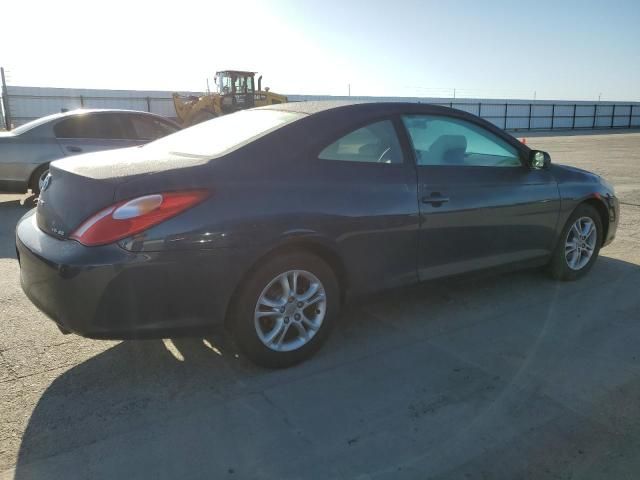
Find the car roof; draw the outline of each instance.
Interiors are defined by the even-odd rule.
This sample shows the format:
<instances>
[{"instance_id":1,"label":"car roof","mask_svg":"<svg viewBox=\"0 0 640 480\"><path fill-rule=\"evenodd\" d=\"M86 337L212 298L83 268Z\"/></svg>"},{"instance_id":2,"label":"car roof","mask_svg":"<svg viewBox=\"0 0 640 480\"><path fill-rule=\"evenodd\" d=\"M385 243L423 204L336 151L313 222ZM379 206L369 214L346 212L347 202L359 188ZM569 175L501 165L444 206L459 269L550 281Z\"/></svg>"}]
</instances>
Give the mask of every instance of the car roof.
<instances>
[{"instance_id":1,"label":"car roof","mask_svg":"<svg viewBox=\"0 0 640 480\"><path fill-rule=\"evenodd\" d=\"M258 108L264 109L284 111L312 115L324 112L339 111L334 113L346 114L349 113L355 114L362 113L374 113L381 114L401 112L414 112L418 111L428 113L441 113L462 112L459 110L439 105L414 102L381 102L361 101L339 100L324 100L320 101L307 101L276 104Z\"/></svg>"},{"instance_id":2,"label":"car roof","mask_svg":"<svg viewBox=\"0 0 640 480\"><path fill-rule=\"evenodd\" d=\"M157 114L149 112L125 109L89 109L81 108L48 115L38 118L23 125L17 127L11 132L17 132L17 134L22 134L53 121L82 114L103 113L116 113L139 114L157 117L162 119L178 127L172 120Z\"/></svg>"},{"instance_id":3,"label":"car roof","mask_svg":"<svg viewBox=\"0 0 640 480\"><path fill-rule=\"evenodd\" d=\"M264 107L259 107L262 109L279 110L291 112L304 113L311 115L329 110L339 109L356 110L378 110L382 113L407 109L412 110L418 106L429 109L453 110L451 108L429 103L411 102L375 102L363 100L312 100L312 101L281 103Z\"/></svg>"},{"instance_id":4,"label":"car roof","mask_svg":"<svg viewBox=\"0 0 640 480\"><path fill-rule=\"evenodd\" d=\"M73 116L82 114L101 113L120 113L139 114L157 116L161 116L150 112L126 109L101 109L95 108L91 109L81 108L63 112L51 114L46 116L41 117L37 120L41 120L41 124L45 123L52 120Z\"/></svg>"},{"instance_id":5,"label":"car roof","mask_svg":"<svg viewBox=\"0 0 640 480\"><path fill-rule=\"evenodd\" d=\"M107 109L91 108L92 109L83 108L78 109L70 110L69 111L53 114L44 118L54 118L52 117L61 118L80 114L93 113L120 113L143 114L148 115L159 116L157 114L150 112L136 110L126 109L115 109L111 108Z\"/></svg>"},{"instance_id":6,"label":"car roof","mask_svg":"<svg viewBox=\"0 0 640 480\"><path fill-rule=\"evenodd\" d=\"M378 102L339 100L292 102L261 107L257 109L273 110L297 113L305 115L308 120L314 122L318 131L326 129L328 132L333 130L382 117L403 114L445 115L449 117L465 120L482 126L519 149L524 150L529 150L511 135L485 119L464 111L446 106L414 102ZM287 127L292 129L298 121Z\"/></svg>"}]
</instances>

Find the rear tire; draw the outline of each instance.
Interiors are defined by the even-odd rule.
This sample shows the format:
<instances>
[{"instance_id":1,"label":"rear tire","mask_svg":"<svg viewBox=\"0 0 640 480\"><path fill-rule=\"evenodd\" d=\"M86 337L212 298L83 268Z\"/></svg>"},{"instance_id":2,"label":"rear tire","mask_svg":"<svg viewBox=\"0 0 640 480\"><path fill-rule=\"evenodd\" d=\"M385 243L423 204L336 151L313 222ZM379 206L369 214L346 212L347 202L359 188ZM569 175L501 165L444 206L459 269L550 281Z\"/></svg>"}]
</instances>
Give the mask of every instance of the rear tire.
<instances>
[{"instance_id":1,"label":"rear tire","mask_svg":"<svg viewBox=\"0 0 640 480\"><path fill-rule=\"evenodd\" d=\"M554 279L566 281L573 281L585 275L593 266L598 256L603 237L603 227L601 217L595 208L587 204L583 204L578 206L569 218L561 234L549 265L549 270Z\"/></svg>"},{"instance_id":2,"label":"rear tire","mask_svg":"<svg viewBox=\"0 0 640 480\"><path fill-rule=\"evenodd\" d=\"M271 368L281 368L294 365L311 357L323 344L333 326L340 304L339 286L335 275L330 266L317 256L303 252L294 252L277 256L259 265L243 283L232 308L233 322L232 329L236 342L243 353L256 364Z\"/></svg>"},{"instance_id":3,"label":"rear tire","mask_svg":"<svg viewBox=\"0 0 640 480\"><path fill-rule=\"evenodd\" d=\"M32 174L29 184L29 187L33 194L39 194L41 190L41 186L44 179L49 172L49 164L39 166Z\"/></svg>"}]
</instances>

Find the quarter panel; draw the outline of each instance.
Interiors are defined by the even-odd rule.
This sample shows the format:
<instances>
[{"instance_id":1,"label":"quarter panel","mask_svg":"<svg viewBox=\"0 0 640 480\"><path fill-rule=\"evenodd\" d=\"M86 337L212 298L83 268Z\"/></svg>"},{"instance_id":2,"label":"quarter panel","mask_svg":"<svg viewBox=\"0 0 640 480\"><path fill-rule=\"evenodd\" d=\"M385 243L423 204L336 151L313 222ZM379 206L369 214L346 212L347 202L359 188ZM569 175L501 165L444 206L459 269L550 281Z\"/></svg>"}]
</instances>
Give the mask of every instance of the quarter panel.
<instances>
[{"instance_id":1,"label":"quarter panel","mask_svg":"<svg viewBox=\"0 0 640 480\"><path fill-rule=\"evenodd\" d=\"M405 165L354 165L349 162L318 161L309 158L293 162L273 160L266 169L257 162L246 163L240 159L236 165L220 163L210 166L209 186L213 196L204 203L121 244L126 248L137 251L155 251L165 249L243 248L256 252L265 252L292 239L307 237L331 246L342 259L354 291L361 292L417 281L416 265L418 220L416 179L413 168Z\"/></svg>"},{"instance_id":2,"label":"quarter panel","mask_svg":"<svg viewBox=\"0 0 640 480\"><path fill-rule=\"evenodd\" d=\"M197 252L172 252L134 253L126 251L116 245L86 247L75 241L58 239L44 233L37 227L33 209L18 223L16 238L23 288L31 300L48 315L67 329L89 336L115 338L158 332L162 330L180 330L210 326L223 321L229 300L246 266L246 252L232 249L204 250Z\"/></svg>"}]
</instances>

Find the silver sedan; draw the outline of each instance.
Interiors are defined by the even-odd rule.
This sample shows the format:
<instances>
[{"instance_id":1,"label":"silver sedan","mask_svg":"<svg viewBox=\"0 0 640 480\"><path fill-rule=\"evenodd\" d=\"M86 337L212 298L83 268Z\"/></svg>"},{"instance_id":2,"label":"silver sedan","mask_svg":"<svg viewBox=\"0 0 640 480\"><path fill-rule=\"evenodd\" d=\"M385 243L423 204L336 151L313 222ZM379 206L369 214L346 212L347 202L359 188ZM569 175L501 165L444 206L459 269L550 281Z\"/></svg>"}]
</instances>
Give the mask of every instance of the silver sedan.
<instances>
[{"instance_id":1,"label":"silver sedan","mask_svg":"<svg viewBox=\"0 0 640 480\"><path fill-rule=\"evenodd\" d=\"M0 191L23 193L30 189L35 193L39 192L48 173L49 163L54 160L75 154L135 146L143 144L175 132L180 128L177 124L161 116L145 112L108 109L110 110L77 110L46 116L23 125L9 132L0 132Z\"/></svg>"}]
</instances>

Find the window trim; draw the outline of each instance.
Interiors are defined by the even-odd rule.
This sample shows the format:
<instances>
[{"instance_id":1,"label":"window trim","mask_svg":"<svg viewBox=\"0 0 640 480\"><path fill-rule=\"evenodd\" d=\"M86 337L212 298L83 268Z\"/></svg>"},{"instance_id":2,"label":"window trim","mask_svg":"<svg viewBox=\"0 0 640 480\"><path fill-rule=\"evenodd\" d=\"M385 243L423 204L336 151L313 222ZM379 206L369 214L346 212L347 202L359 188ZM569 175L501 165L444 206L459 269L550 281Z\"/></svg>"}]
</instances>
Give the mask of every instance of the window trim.
<instances>
[{"instance_id":1,"label":"window trim","mask_svg":"<svg viewBox=\"0 0 640 480\"><path fill-rule=\"evenodd\" d=\"M126 139L129 140L143 142L150 142L174 133L180 131L180 128L163 118L152 114L148 114L144 112L127 112L123 117L126 124L125 133L129 131L132 137ZM134 122L137 118L141 121L155 121L166 126L168 128L174 129L173 131L162 136L150 139L137 137Z\"/></svg>"},{"instance_id":2,"label":"window trim","mask_svg":"<svg viewBox=\"0 0 640 480\"><path fill-rule=\"evenodd\" d=\"M416 167L445 168L498 168L502 169L507 168L518 168L517 166L509 167L486 166L478 165L431 165L419 164L415 149L414 149L410 133L401 117L406 116L419 116L442 117L445 119L452 119L472 124L495 136L514 148L518 154L518 158L522 167L528 168L526 161L527 155L523 148L525 146L515 139L508 138L506 133L491 123L488 124L493 127L498 131L494 131L485 124L483 119L477 117L469 118L465 115L460 115L444 113L406 112L406 111L398 115L398 119L402 128L407 144L408 152Z\"/></svg>"},{"instance_id":3,"label":"window trim","mask_svg":"<svg viewBox=\"0 0 640 480\"><path fill-rule=\"evenodd\" d=\"M143 112L136 114L142 116L146 118L152 118L165 125L175 130L173 133L179 132L182 128L179 124L163 116L148 112Z\"/></svg>"},{"instance_id":4,"label":"window trim","mask_svg":"<svg viewBox=\"0 0 640 480\"><path fill-rule=\"evenodd\" d=\"M381 166L384 168L405 168L411 164L411 157L408 156L409 152L406 147L403 136L405 133L400 116L396 114L387 115L373 117L356 123L341 129L327 142L322 142L313 149L312 160L315 162L320 162L324 165L337 165L358 166L362 167L371 166ZM360 129L372 124L383 122L388 120L393 126L402 155L402 161L397 163L384 163L321 159L320 155L322 151L345 136Z\"/></svg>"}]
</instances>

